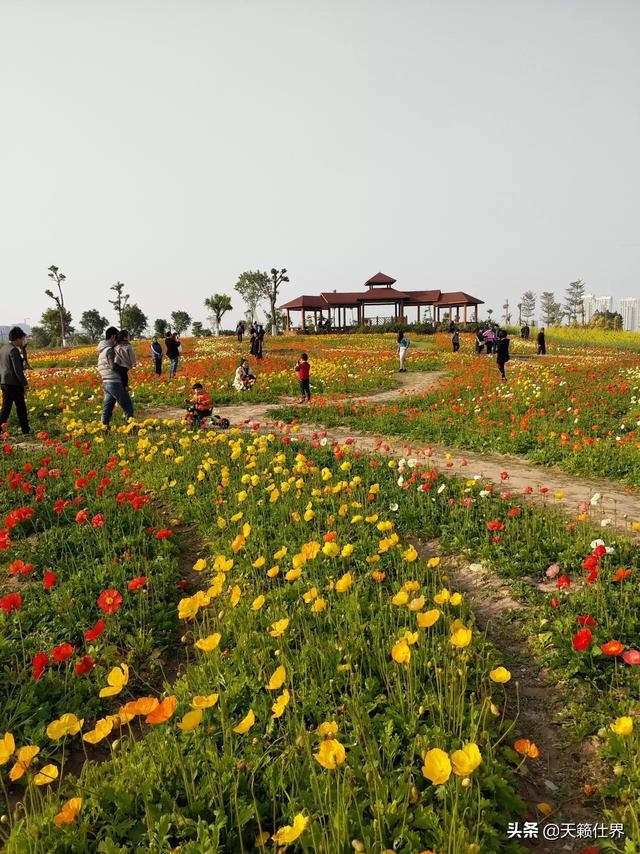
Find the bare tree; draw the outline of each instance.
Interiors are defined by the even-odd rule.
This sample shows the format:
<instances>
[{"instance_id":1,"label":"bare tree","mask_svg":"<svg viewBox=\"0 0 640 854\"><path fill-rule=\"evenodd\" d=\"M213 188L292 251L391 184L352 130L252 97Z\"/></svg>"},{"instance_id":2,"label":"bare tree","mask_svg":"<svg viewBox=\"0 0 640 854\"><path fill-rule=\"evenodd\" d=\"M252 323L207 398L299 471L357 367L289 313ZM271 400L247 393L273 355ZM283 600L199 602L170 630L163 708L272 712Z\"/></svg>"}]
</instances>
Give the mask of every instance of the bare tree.
<instances>
[{"instance_id":1,"label":"bare tree","mask_svg":"<svg viewBox=\"0 0 640 854\"><path fill-rule=\"evenodd\" d=\"M52 265L48 269L48 275L55 283L59 292L59 296L56 296L51 289L46 289L45 294L51 298L56 304L58 311L60 322L60 332L61 346L66 346L65 311L62 283L66 280L66 276L61 272L57 266Z\"/></svg>"}]
</instances>

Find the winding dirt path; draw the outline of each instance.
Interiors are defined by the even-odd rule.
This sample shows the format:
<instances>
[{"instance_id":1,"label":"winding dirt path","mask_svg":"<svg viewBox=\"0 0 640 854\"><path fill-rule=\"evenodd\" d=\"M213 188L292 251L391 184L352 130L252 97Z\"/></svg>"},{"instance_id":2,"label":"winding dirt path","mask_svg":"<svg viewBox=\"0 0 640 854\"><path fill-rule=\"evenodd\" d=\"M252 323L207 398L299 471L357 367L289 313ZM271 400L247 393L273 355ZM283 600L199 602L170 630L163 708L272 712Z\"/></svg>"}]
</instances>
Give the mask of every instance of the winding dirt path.
<instances>
[{"instance_id":1,"label":"winding dirt path","mask_svg":"<svg viewBox=\"0 0 640 854\"><path fill-rule=\"evenodd\" d=\"M518 493L531 490L528 498L538 503L555 505L569 514L576 515L581 505L587 505L591 518L602 525L603 530L614 528L636 536L630 524L640 521L640 493L613 481L602 478L587 479L569 475L557 467L541 467L515 455L475 452L438 444L413 444L393 436L381 436L340 426L327 429L318 424L292 425L269 418L270 410L295 403L296 398L286 398L277 403L257 404L248 402L216 408L216 412L227 417L234 426L249 430L273 428L300 438L324 437L341 442L348 438L362 451L428 459L445 474L467 478L479 477L482 481L500 484L503 489ZM397 388L355 398L350 401L376 402L396 401L434 388L446 371L399 373ZM153 408L144 415L175 420L183 419L184 410L175 408Z\"/></svg>"}]
</instances>

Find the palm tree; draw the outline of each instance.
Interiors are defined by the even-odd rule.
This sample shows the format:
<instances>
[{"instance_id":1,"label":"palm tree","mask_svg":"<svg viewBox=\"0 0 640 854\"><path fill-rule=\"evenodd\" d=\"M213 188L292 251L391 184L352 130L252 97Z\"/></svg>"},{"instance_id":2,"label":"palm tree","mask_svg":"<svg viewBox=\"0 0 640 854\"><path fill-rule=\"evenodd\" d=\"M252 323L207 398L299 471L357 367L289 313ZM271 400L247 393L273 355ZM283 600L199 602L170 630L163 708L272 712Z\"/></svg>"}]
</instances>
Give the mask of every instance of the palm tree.
<instances>
[{"instance_id":1,"label":"palm tree","mask_svg":"<svg viewBox=\"0 0 640 854\"><path fill-rule=\"evenodd\" d=\"M209 311L209 315L215 327L215 334L219 336L221 322L223 315L232 309L231 298L225 294L216 294L205 299L204 304Z\"/></svg>"}]
</instances>

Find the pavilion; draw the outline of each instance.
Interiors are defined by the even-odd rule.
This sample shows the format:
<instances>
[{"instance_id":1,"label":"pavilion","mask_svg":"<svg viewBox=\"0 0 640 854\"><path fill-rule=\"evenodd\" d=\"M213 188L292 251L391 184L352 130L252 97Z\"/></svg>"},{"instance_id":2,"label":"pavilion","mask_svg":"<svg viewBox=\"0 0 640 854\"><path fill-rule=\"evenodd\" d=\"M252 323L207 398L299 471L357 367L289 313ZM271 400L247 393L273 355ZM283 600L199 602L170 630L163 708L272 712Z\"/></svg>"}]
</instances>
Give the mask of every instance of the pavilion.
<instances>
[{"instance_id":1,"label":"pavilion","mask_svg":"<svg viewBox=\"0 0 640 854\"><path fill-rule=\"evenodd\" d=\"M306 330L306 314L313 314L314 326L324 319L324 312L330 320L332 329L342 329L352 325L347 323L347 309L356 314L356 326L377 324L380 320L407 323L406 310L416 308L416 319L419 324L422 310L424 320L430 319L440 323L442 312L459 322L462 308L462 322L478 321L478 306L484 302L464 292L443 292L439 290L400 290L394 287L397 280L380 272L365 282L365 290L357 292L323 292L318 296L303 295L281 305L280 310L286 311L286 328L291 329L291 312L301 312L301 328ZM393 306L393 316L373 317L365 309L379 306ZM473 318L468 317L468 309L473 309Z\"/></svg>"}]
</instances>

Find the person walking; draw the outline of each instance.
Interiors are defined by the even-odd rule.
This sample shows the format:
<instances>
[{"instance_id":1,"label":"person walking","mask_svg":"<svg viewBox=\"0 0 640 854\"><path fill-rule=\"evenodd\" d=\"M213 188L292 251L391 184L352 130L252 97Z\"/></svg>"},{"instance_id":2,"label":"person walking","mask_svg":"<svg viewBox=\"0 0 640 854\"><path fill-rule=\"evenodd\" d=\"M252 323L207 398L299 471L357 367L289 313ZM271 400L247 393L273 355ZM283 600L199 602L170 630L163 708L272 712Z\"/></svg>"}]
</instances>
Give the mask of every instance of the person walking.
<instances>
[{"instance_id":1,"label":"person walking","mask_svg":"<svg viewBox=\"0 0 640 854\"><path fill-rule=\"evenodd\" d=\"M546 345L545 332L544 328L541 328L537 336L537 355L546 355Z\"/></svg>"},{"instance_id":2,"label":"person walking","mask_svg":"<svg viewBox=\"0 0 640 854\"><path fill-rule=\"evenodd\" d=\"M177 372L180 354L180 350L177 339L176 333L169 332L165 340L165 351L170 363L169 374L170 379L175 377Z\"/></svg>"},{"instance_id":3,"label":"person walking","mask_svg":"<svg viewBox=\"0 0 640 854\"><path fill-rule=\"evenodd\" d=\"M105 333L105 339L99 342L97 349L98 353L98 369L101 376L104 395L104 402L101 421L108 430L116 403L122 408L126 421L133 417L134 413L133 403L127 389L123 384L122 379L115 367L115 348L119 331L114 327L109 327Z\"/></svg>"},{"instance_id":4,"label":"person walking","mask_svg":"<svg viewBox=\"0 0 640 854\"><path fill-rule=\"evenodd\" d=\"M160 377L162 373L162 368L163 350L157 336L154 336L150 347L151 355L153 359L155 372Z\"/></svg>"},{"instance_id":5,"label":"person walking","mask_svg":"<svg viewBox=\"0 0 640 854\"><path fill-rule=\"evenodd\" d=\"M509 345L510 341L507 334L506 330L499 330L497 338L496 351L496 361L501 375L504 380L506 380L505 365L510 359L509 350Z\"/></svg>"},{"instance_id":6,"label":"person walking","mask_svg":"<svg viewBox=\"0 0 640 854\"><path fill-rule=\"evenodd\" d=\"M15 403L16 412L23 436L31 433L25 399L25 393L28 388L28 381L24 372L24 361L23 354L26 343L26 335L20 327L13 327L9 332L9 342L0 349L0 386L2 393L2 406L0 412L0 430L8 421L11 410Z\"/></svg>"},{"instance_id":7,"label":"person walking","mask_svg":"<svg viewBox=\"0 0 640 854\"><path fill-rule=\"evenodd\" d=\"M120 375L124 386L127 390L129 386L129 377L128 379L129 370L137 364L135 353L129 339L129 334L128 330L121 330L118 334L114 349L115 353L114 360L114 368Z\"/></svg>"},{"instance_id":8,"label":"person walking","mask_svg":"<svg viewBox=\"0 0 640 854\"><path fill-rule=\"evenodd\" d=\"M458 330L454 328L452 335L452 349L454 353L458 352L460 348L460 338Z\"/></svg>"},{"instance_id":9,"label":"person walking","mask_svg":"<svg viewBox=\"0 0 640 854\"><path fill-rule=\"evenodd\" d=\"M405 363L408 347L409 349L410 344L409 340L403 332L398 332L397 345L399 361L399 372L406 372Z\"/></svg>"},{"instance_id":10,"label":"person walking","mask_svg":"<svg viewBox=\"0 0 640 854\"><path fill-rule=\"evenodd\" d=\"M237 339L239 343L242 343L243 337L245 330L245 324L243 320L240 320L237 325L236 329Z\"/></svg>"}]
</instances>

